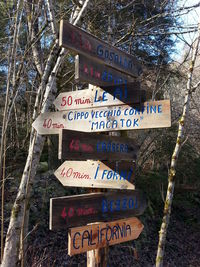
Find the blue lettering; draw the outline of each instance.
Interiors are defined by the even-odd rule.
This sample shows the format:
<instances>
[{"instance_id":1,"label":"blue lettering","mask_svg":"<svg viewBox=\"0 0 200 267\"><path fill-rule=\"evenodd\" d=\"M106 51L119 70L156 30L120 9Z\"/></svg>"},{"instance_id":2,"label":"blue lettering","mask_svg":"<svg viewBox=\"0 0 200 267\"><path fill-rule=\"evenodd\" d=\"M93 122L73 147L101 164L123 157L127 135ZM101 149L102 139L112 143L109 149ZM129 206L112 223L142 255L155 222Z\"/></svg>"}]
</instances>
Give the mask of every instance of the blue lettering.
<instances>
[{"instance_id":1,"label":"blue lettering","mask_svg":"<svg viewBox=\"0 0 200 267\"><path fill-rule=\"evenodd\" d=\"M110 242L109 241L111 240L112 236L112 230L110 226L107 226L106 235L106 241ZM110 239L108 239L108 230L110 230Z\"/></svg>"},{"instance_id":2,"label":"blue lettering","mask_svg":"<svg viewBox=\"0 0 200 267\"><path fill-rule=\"evenodd\" d=\"M158 105L158 113L162 113L162 105Z\"/></svg>"},{"instance_id":3,"label":"blue lettering","mask_svg":"<svg viewBox=\"0 0 200 267\"><path fill-rule=\"evenodd\" d=\"M100 96L98 99L97 95L98 97L98 90L96 90L95 95L94 102L97 103L95 102L100 102L101 101Z\"/></svg>"},{"instance_id":4,"label":"blue lettering","mask_svg":"<svg viewBox=\"0 0 200 267\"><path fill-rule=\"evenodd\" d=\"M92 122L91 130L98 129L98 122Z\"/></svg>"},{"instance_id":5,"label":"blue lettering","mask_svg":"<svg viewBox=\"0 0 200 267\"><path fill-rule=\"evenodd\" d=\"M150 113L154 113L152 112L156 113L156 106L150 106Z\"/></svg>"},{"instance_id":6,"label":"blue lettering","mask_svg":"<svg viewBox=\"0 0 200 267\"><path fill-rule=\"evenodd\" d=\"M134 201L131 197L131 199L129 199L128 206L129 204L129 209L133 209L134 207Z\"/></svg>"},{"instance_id":7,"label":"blue lettering","mask_svg":"<svg viewBox=\"0 0 200 267\"><path fill-rule=\"evenodd\" d=\"M106 175L107 170L103 170L102 177L103 180L104 178L105 173Z\"/></svg>"},{"instance_id":8,"label":"blue lettering","mask_svg":"<svg viewBox=\"0 0 200 267\"><path fill-rule=\"evenodd\" d=\"M73 111L70 111L68 114L68 120L71 121L74 119L72 117L70 120L70 115L73 114Z\"/></svg>"},{"instance_id":9,"label":"blue lettering","mask_svg":"<svg viewBox=\"0 0 200 267\"><path fill-rule=\"evenodd\" d=\"M102 45L98 45L97 50L97 55L101 57L103 56L103 50Z\"/></svg>"},{"instance_id":10,"label":"blue lettering","mask_svg":"<svg viewBox=\"0 0 200 267\"><path fill-rule=\"evenodd\" d=\"M118 99L122 100L122 89L119 87L117 87L114 92L113 99L114 100L115 100L117 95L119 95Z\"/></svg>"},{"instance_id":11,"label":"blue lettering","mask_svg":"<svg viewBox=\"0 0 200 267\"><path fill-rule=\"evenodd\" d=\"M139 126L138 123L138 119L134 119L134 125L132 126Z\"/></svg>"},{"instance_id":12,"label":"blue lettering","mask_svg":"<svg viewBox=\"0 0 200 267\"><path fill-rule=\"evenodd\" d=\"M128 114L128 109L127 107L124 111L124 115L127 116Z\"/></svg>"},{"instance_id":13,"label":"blue lettering","mask_svg":"<svg viewBox=\"0 0 200 267\"><path fill-rule=\"evenodd\" d=\"M73 237L73 246L75 249L79 249L80 248L80 244L77 248L77 246L75 246L75 243L76 235L79 235L80 237L80 233L78 232L76 232Z\"/></svg>"},{"instance_id":14,"label":"blue lettering","mask_svg":"<svg viewBox=\"0 0 200 267\"><path fill-rule=\"evenodd\" d=\"M103 199L102 202L102 210L103 214L104 212L108 212L108 210L107 201Z\"/></svg>"},{"instance_id":15,"label":"blue lettering","mask_svg":"<svg viewBox=\"0 0 200 267\"><path fill-rule=\"evenodd\" d=\"M82 249L83 247L83 243L86 238L88 241L88 247L89 245L90 238L89 231L87 230L85 230L82 235ZM87 234L86 236L84 235Z\"/></svg>"},{"instance_id":16,"label":"blue lettering","mask_svg":"<svg viewBox=\"0 0 200 267\"><path fill-rule=\"evenodd\" d=\"M113 171L109 171L107 175L107 178L108 180L112 178L113 174Z\"/></svg>"},{"instance_id":17,"label":"blue lettering","mask_svg":"<svg viewBox=\"0 0 200 267\"><path fill-rule=\"evenodd\" d=\"M123 200L122 209L125 210L127 209L127 205L126 202L127 204L127 199L125 197Z\"/></svg>"},{"instance_id":18,"label":"blue lettering","mask_svg":"<svg viewBox=\"0 0 200 267\"><path fill-rule=\"evenodd\" d=\"M107 129L111 128L110 124L110 120L106 122L106 129Z\"/></svg>"},{"instance_id":19,"label":"blue lettering","mask_svg":"<svg viewBox=\"0 0 200 267\"><path fill-rule=\"evenodd\" d=\"M108 99L106 97L107 92L103 92L102 101L107 101Z\"/></svg>"},{"instance_id":20,"label":"blue lettering","mask_svg":"<svg viewBox=\"0 0 200 267\"><path fill-rule=\"evenodd\" d=\"M113 206L113 202L115 201L110 201L110 211L113 212L114 211Z\"/></svg>"}]
</instances>

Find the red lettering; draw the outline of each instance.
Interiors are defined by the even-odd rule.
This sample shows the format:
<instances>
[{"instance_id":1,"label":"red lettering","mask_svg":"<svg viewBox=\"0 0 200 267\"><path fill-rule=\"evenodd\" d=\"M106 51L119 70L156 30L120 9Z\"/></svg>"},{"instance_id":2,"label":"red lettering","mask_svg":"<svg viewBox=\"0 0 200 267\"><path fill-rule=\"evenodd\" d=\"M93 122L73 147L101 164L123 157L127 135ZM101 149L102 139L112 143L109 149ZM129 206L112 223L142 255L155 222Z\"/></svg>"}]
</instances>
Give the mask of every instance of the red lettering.
<instances>
[{"instance_id":1,"label":"red lettering","mask_svg":"<svg viewBox=\"0 0 200 267\"><path fill-rule=\"evenodd\" d=\"M63 168L60 174L64 177L65 173L65 171L64 173L65 168Z\"/></svg>"},{"instance_id":2,"label":"red lettering","mask_svg":"<svg viewBox=\"0 0 200 267\"><path fill-rule=\"evenodd\" d=\"M62 211L61 216L64 220L65 219L67 215L66 213L66 209L65 207Z\"/></svg>"},{"instance_id":3,"label":"red lettering","mask_svg":"<svg viewBox=\"0 0 200 267\"><path fill-rule=\"evenodd\" d=\"M72 167L71 169L70 167L65 174L68 178L69 177L72 175L73 171Z\"/></svg>"},{"instance_id":4,"label":"red lettering","mask_svg":"<svg viewBox=\"0 0 200 267\"><path fill-rule=\"evenodd\" d=\"M50 128L52 124L52 119L47 119L49 120L45 119L43 125L44 128Z\"/></svg>"},{"instance_id":5,"label":"red lettering","mask_svg":"<svg viewBox=\"0 0 200 267\"><path fill-rule=\"evenodd\" d=\"M66 96L64 96L63 98L62 96L62 101L61 106L65 106L67 104L66 100Z\"/></svg>"},{"instance_id":6,"label":"red lettering","mask_svg":"<svg viewBox=\"0 0 200 267\"><path fill-rule=\"evenodd\" d=\"M79 143L81 141L77 140L72 139L72 140L69 145L69 147L70 151L74 151L72 150L79 151L80 150Z\"/></svg>"},{"instance_id":7,"label":"red lettering","mask_svg":"<svg viewBox=\"0 0 200 267\"><path fill-rule=\"evenodd\" d=\"M93 75L93 67L90 67L90 71L92 77Z\"/></svg>"},{"instance_id":8,"label":"red lettering","mask_svg":"<svg viewBox=\"0 0 200 267\"><path fill-rule=\"evenodd\" d=\"M91 45L89 41L87 40L85 40L85 49L89 51L91 51Z\"/></svg>"},{"instance_id":9,"label":"red lettering","mask_svg":"<svg viewBox=\"0 0 200 267\"><path fill-rule=\"evenodd\" d=\"M81 148L83 152L93 152L93 147L90 145L85 144L81 144Z\"/></svg>"},{"instance_id":10,"label":"red lettering","mask_svg":"<svg viewBox=\"0 0 200 267\"><path fill-rule=\"evenodd\" d=\"M84 65L83 69L84 73L88 73L87 74L89 73L88 68L85 64Z\"/></svg>"},{"instance_id":11,"label":"red lettering","mask_svg":"<svg viewBox=\"0 0 200 267\"><path fill-rule=\"evenodd\" d=\"M95 71L95 78L101 79L99 78L101 78L101 76L100 72Z\"/></svg>"},{"instance_id":12,"label":"red lettering","mask_svg":"<svg viewBox=\"0 0 200 267\"><path fill-rule=\"evenodd\" d=\"M72 207L70 207L68 211L68 217L70 218L74 216L74 208Z\"/></svg>"}]
</instances>

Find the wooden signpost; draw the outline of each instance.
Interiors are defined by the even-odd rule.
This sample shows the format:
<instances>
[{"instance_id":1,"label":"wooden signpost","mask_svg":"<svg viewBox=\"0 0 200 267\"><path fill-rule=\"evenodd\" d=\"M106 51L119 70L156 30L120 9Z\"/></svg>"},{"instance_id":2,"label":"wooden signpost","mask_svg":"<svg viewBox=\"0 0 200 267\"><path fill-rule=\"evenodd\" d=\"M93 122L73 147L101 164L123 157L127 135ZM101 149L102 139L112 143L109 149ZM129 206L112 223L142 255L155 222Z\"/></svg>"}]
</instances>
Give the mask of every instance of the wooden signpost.
<instances>
[{"instance_id":1,"label":"wooden signpost","mask_svg":"<svg viewBox=\"0 0 200 267\"><path fill-rule=\"evenodd\" d=\"M127 218L142 214L146 207L146 201L145 197L141 191L135 190L126 190L118 192L98 193L94 193L72 196L65 197L55 198L50 199L50 230L66 229L72 227L80 226L95 222L103 222L126 218Z\"/></svg>"},{"instance_id":2,"label":"wooden signpost","mask_svg":"<svg viewBox=\"0 0 200 267\"><path fill-rule=\"evenodd\" d=\"M39 134L58 134L60 129L64 129L80 131L87 132L94 132L113 131L120 130L143 129L154 128L171 127L171 121L170 100L162 100L160 101L145 102L143 107L133 107L125 105L118 106L104 107L100 108L73 110L69 111L51 112L43 113L34 121L33 126Z\"/></svg>"},{"instance_id":3,"label":"wooden signpost","mask_svg":"<svg viewBox=\"0 0 200 267\"><path fill-rule=\"evenodd\" d=\"M97 188L128 189L135 189L135 186L130 182L133 182L135 174L135 163L121 162L116 163L95 161L88 160L86 161L66 161L56 170L54 174L63 185L66 186Z\"/></svg>"},{"instance_id":4,"label":"wooden signpost","mask_svg":"<svg viewBox=\"0 0 200 267\"><path fill-rule=\"evenodd\" d=\"M132 104L139 104L144 103L146 98L146 94L145 90L139 90L134 88L138 88L138 83L133 83L125 87L121 85L118 87L113 88L111 87L107 88L104 90L95 86L94 89L87 89L76 91L60 93L56 99L55 98L54 104L58 110L70 110L88 108L97 107L110 106L127 104L131 103Z\"/></svg>"},{"instance_id":5,"label":"wooden signpost","mask_svg":"<svg viewBox=\"0 0 200 267\"><path fill-rule=\"evenodd\" d=\"M102 88L111 86L126 85L135 82L133 77L132 77L117 70L107 66L102 63L103 64L100 64L95 61L94 60L83 55L77 55L75 58L75 81L80 82L87 82L87 83L102 87Z\"/></svg>"},{"instance_id":6,"label":"wooden signpost","mask_svg":"<svg viewBox=\"0 0 200 267\"><path fill-rule=\"evenodd\" d=\"M88 266L100 266L101 262L99 248L135 239L139 236L143 228L142 222L132 216L141 215L147 206L146 199L143 193L135 189L133 184L135 169L134 159L136 159L138 148L130 139L101 135L91 132L96 132L171 127L171 119L170 100L144 102L146 95L144 90L140 90L139 83L133 79L141 74L142 69L136 58L114 47L79 28L62 20L60 26L59 45L70 49L79 54L75 61L75 79L79 82L87 82L102 87L101 89L94 86L89 89L72 92L60 93L54 103L59 112L51 112L43 113L34 121L33 126L39 134L59 134L59 158L71 160L63 163L55 172L56 177L65 186L125 189L118 192L101 192L50 199L50 230L69 229L68 254L72 255L88 251ZM125 162L121 160L127 160L133 162ZM99 256L90 257L95 254ZM107 160L102 162L99 160Z\"/></svg>"},{"instance_id":7,"label":"wooden signpost","mask_svg":"<svg viewBox=\"0 0 200 267\"><path fill-rule=\"evenodd\" d=\"M92 133L88 133L66 130L63 129L59 135L59 154L58 158L65 160L85 160L89 159L98 160L132 160L132 161L136 159L139 148L138 146L134 144L134 140L129 138L125 138L113 136L109 136L102 134Z\"/></svg>"},{"instance_id":8,"label":"wooden signpost","mask_svg":"<svg viewBox=\"0 0 200 267\"><path fill-rule=\"evenodd\" d=\"M110 246L116 244L133 240L138 238L144 227L140 220L134 217L110 222L104 223L100 223L79 227L69 229L68 238L68 253L70 256L92 250L101 248L106 246Z\"/></svg>"},{"instance_id":9,"label":"wooden signpost","mask_svg":"<svg viewBox=\"0 0 200 267\"><path fill-rule=\"evenodd\" d=\"M142 73L142 69L136 58L115 47L114 47L79 28L65 21L61 20L60 25L59 44L64 47L70 49L79 54L82 54L108 66L110 66L129 75L134 77L138 77Z\"/></svg>"}]
</instances>

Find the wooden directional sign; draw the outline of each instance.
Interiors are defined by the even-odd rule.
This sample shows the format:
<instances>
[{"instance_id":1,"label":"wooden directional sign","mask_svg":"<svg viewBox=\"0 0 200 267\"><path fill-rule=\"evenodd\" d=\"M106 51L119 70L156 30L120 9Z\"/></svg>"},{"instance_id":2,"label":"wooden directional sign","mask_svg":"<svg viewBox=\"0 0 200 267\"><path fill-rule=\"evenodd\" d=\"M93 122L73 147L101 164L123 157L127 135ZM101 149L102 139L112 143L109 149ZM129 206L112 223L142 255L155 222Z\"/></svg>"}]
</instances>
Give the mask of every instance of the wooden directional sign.
<instances>
[{"instance_id":1,"label":"wooden directional sign","mask_svg":"<svg viewBox=\"0 0 200 267\"><path fill-rule=\"evenodd\" d=\"M55 171L55 175L61 183L65 186L84 187L105 188L128 189L135 189L135 186L130 182L133 182L135 173L135 163L121 162L113 163L109 162L105 162L95 161L87 160L89 161L66 161Z\"/></svg>"},{"instance_id":2,"label":"wooden directional sign","mask_svg":"<svg viewBox=\"0 0 200 267\"><path fill-rule=\"evenodd\" d=\"M70 256L82 253L87 251L101 248L107 246L109 246L136 239L138 238L144 227L138 218L134 217L110 222L104 223L100 223L79 227L69 229L68 238L68 253Z\"/></svg>"},{"instance_id":3,"label":"wooden directional sign","mask_svg":"<svg viewBox=\"0 0 200 267\"><path fill-rule=\"evenodd\" d=\"M50 230L62 229L66 229L71 227L82 226L94 222L103 222L120 219L132 217L143 213L146 207L146 200L144 195L141 191L135 190L125 190L122 192L94 193L64 197L50 199Z\"/></svg>"},{"instance_id":4,"label":"wooden directional sign","mask_svg":"<svg viewBox=\"0 0 200 267\"><path fill-rule=\"evenodd\" d=\"M135 57L122 51L117 48L112 46L81 29L65 21L61 20L60 27L59 44L64 47L70 49L79 54L83 54L84 55L92 58L100 63L110 66L114 68L130 75L136 77L140 75L142 71L142 69Z\"/></svg>"},{"instance_id":5,"label":"wooden directional sign","mask_svg":"<svg viewBox=\"0 0 200 267\"><path fill-rule=\"evenodd\" d=\"M143 90L134 89L138 87L138 83L135 82L130 85L126 86L126 87L121 85L114 88L111 87L104 90L97 87L81 90L69 92L60 93L56 99L55 98L54 104L58 110L68 110L88 108L97 107L109 106L127 104L139 104L145 102L146 96L146 92Z\"/></svg>"},{"instance_id":6,"label":"wooden directional sign","mask_svg":"<svg viewBox=\"0 0 200 267\"><path fill-rule=\"evenodd\" d=\"M75 80L78 82L85 82L96 85L96 86L105 87L120 85L124 84L125 85L135 82L133 77L130 76L114 69L103 64L100 64L92 59L82 55L77 55L75 58Z\"/></svg>"},{"instance_id":7,"label":"wooden directional sign","mask_svg":"<svg viewBox=\"0 0 200 267\"><path fill-rule=\"evenodd\" d=\"M100 160L134 160L137 156L137 152L139 148L138 146L134 144L134 140L129 138L125 138L94 133L88 133L66 130L63 129L59 136L59 159L70 160L70 159L81 160L93 159Z\"/></svg>"},{"instance_id":8,"label":"wooden directional sign","mask_svg":"<svg viewBox=\"0 0 200 267\"><path fill-rule=\"evenodd\" d=\"M106 131L125 130L140 129L155 128L170 127L171 123L170 100L163 100L159 101L145 102L143 107L133 107L125 105L99 108L74 110L69 111L51 112L43 113L34 121L33 126L39 134L58 134L60 129L64 129L80 131L87 132L101 132Z\"/></svg>"}]
</instances>

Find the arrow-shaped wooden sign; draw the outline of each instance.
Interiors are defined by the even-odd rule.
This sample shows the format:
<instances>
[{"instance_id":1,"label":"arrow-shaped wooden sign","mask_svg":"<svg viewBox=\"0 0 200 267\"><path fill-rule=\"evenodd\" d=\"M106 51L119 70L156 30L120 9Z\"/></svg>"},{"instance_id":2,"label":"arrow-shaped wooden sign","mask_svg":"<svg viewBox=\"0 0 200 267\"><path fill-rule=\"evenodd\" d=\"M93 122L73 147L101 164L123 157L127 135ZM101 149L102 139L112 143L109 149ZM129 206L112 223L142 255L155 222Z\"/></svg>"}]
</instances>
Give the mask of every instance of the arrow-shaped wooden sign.
<instances>
[{"instance_id":1,"label":"arrow-shaped wooden sign","mask_svg":"<svg viewBox=\"0 0 200 267\"><path fill-rule=\"evenodd\" d=\"M103 222L126 218L127 218L139 215L143 213L147 205L145 196L141 191L137 190L123 190L123 192L94 193L72 196L65 197L55 198L50 199L50 230L62 229L66 229L71 227L82 226L94 222Z\"/></svg>"},{"instance_id":2,"label":"arrow-shaped wooden sign","mask_svg":"<svg viewBox=\"0 0 200 267\"><path fill-rule=\"evenodd\" d=\"M75 80L78 82L87 82L87 83L102 87L104 88L105 87L121 85L126 85L135 82L133 77L130 76L105 65L101 63L95 61L91 58L89 58L80 54L75 57Z\"/></svg>"},{"instance_id":3,"label":"arrow-shaped wooden sign","mask_svg":"<svg viewBox=\"0 0 200 267\"><path fill-rule=\"evenodd\" d=\"M58 110L68 110L88 108L97 107L109 106L127 104L139 104L145 102L146 98L146 92L143 90L138 90L138 83L135 82L130 85L126 86L121 85L114 88L110 87L105 90L94 86L91 90L91 88L82 90L68 92L60 93L56 99L55 98L54 104Z\"/></svg>"},{"instance_id":4,"label":"arrow-shaped wooden sign","mask_svg":"<svg viewBox=\"0 0 200 267\"><path fill-rule=\"evenodd\" d=\"M105 162L95 161L87 160L89 161L66 161L55 171L55 175L61 183L65 186L83 187L104 188L129 189L135 189L135 186L130 182L133 182L135 173L135 163L121 162L113 163L109 162Z\"/></svg>"},{"instance_id":5,"label":"arrow-shaped wooden sign","mask_svg":"<svg viewBox=\"0 0 200 267\"><path fill-rule=\"evenodd\" d=\"M139 76L142 72L141 66L136 59L136 58L113 46L112 46L81 29L71 24L66 21L61 20L60 25L59 44L64 47L70 49L79 54L82 54L88 57L90 57L99 62L112 67L123 72L135 77Z\"/></svg>"},{"instance_id":6,"label":"arrow-shaped wooden sign","mask_svg":"<svg viewBox=\"0 0 200 267\"><path fill-rule=\"evenodd\" d=\"M89 109L87 110L84 109L76 110L43 113L34 121L33 126L39 134L58 134L60 129L64 129L87 132L99 132L121 130L143 129L154 128L170 127L171 123L170 100L160 100L162 101L145 102L143 107L136 107L124 105Z\"/></svg>"},{"instance_id":7,"label":"arrow-shaped wooden sign","mask_svg":"<svg viewBox=\"0 0 200 267\"><path fill-rule=\"evenodd\" d=\"M132 160L136 159L139 147L134 144L134 139L113 136L109 136L104 134L92 133L87 133L67 130L63 129L60 133L59 138L59 159L68 160L85 160L89 159L96 160Z\"/></svg>"},{"instance_id":8,"label":"arrow-shaped wooden sign","mask_svg":"<svg viewBox=\"0 0 200 267\"><path fill-rule=\"evenodd\" d=\"M91 250L98 249L103 247L121 243L136 239L138 238L144 227L138 218L133 217L129 218L110 222L104 223L98 223L69 229L68 238L68 253L70 256L82 253Z\"/></svg>"}]
</instances>

